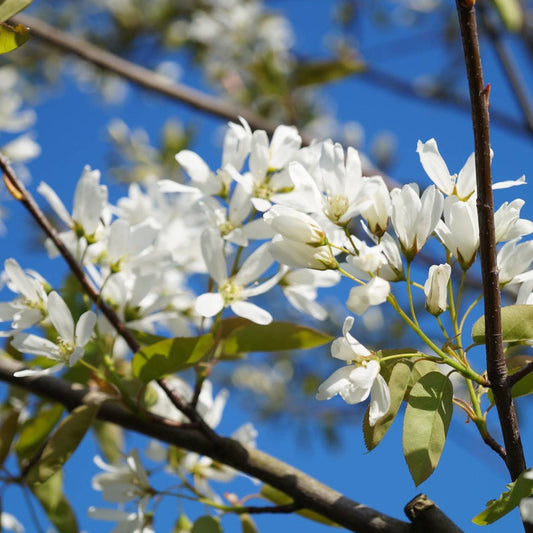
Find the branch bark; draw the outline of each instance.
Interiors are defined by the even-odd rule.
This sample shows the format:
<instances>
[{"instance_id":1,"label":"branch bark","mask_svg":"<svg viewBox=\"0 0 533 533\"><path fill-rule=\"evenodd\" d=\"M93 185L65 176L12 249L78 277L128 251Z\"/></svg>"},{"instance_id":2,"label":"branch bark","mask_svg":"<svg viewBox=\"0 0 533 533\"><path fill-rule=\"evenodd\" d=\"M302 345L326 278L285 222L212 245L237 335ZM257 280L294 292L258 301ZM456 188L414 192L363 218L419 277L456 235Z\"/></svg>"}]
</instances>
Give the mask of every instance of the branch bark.
<instances>
[{"instance_id":1,"label":"branch bark","mask_svg":"<svg viewBox=\"0 0 533 533\"><path fill-rule=\"evenodd\" d=\"M201 431L193 429L185 429L165 424L163 420L156 417L142 418L127 411L118 404L110 401L104 403L99 410L98 418L163 442L205 455L269 484L290 496L298 506L315 511L351 531L359 533L413 533L411 525L353 501L293 467L259 450L247 447L231 439L218 436L213 440L205 436ZM21 364L4 356L0 356L0 380L22 388L30 392L60 403L71 410L88 400L89 390L61 379L48 376L14 377L15 372L23 368ZM457 533L454 528L450 533Z\"/></svg>"},{"instance_id":2,"label":"branch bark","mask_svg":"<svg viewBox=\"0 0 533 533\"><path fill-rule=\"evenodd\" d=\"M475 0L456 0L470 92L475 146L475 154L477 185L477 202L480 236L481 265L484 294L487 372L498 413L507 455L507 466L512 479L515 480L526 467L515 408L507 378L507 370L503 348L501 325L501 307L495 233L491 170L489 115L489 87L485 87L482 69L474 5Z\"/></svg>"}]
</instances>

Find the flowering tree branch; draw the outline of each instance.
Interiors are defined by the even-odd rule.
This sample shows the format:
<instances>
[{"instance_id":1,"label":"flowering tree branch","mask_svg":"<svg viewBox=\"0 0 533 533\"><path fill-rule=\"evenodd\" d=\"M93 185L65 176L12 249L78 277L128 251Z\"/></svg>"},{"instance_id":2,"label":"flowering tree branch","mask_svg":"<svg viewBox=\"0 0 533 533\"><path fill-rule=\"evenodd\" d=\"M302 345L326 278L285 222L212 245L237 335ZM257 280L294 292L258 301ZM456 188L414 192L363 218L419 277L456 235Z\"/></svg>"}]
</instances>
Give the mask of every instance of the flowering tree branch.
<instances>
[{"instance_id":1,"label":"flowering tree branch","mask_svg":"<svg viewBox=\"0 0 533 533\"><path fill-rule=\"evenodd\" d=\"M179 447L205 455L257 478L269 484L293 498L294 506L315 511L351 531L362 533L416 533L418 525L426 524L431 530L446 533L460 533L459 529L447 518L442 528L444 514L434 504L430 512L408 514L414 520L411 524L393 518L352 500L337 492L297 469L265 453L228 438L217 436L215 440L208 438L200 431L167 424L163 419L154 416L147 418L130 413L116 403L107 400L101 406L97 415L99 419ZM70 410L92 400L89 390L61 379L48 376L37 376L15 377L14 373L23 367L19 362L0 356L0 380L60 403Z\"/></svg>"},{"instance_id":2,"label":"flowering tree branch","mask_svg":"<svg viewBox=\"0 0 533 533\"><path fill-rule=\"evenodd\" d=\"M484 85L474 5L474 0L466 1L457 0L456 4L460 23L472 107L477 185L477 202L480 236L480 248L482 275L484 290L485 329L487 372L498 413L507 455L507 466L512 479L516 479L526 468L524 455L510 386L507 380L507 371L502 340L501 307L496 247L491 171L489 116L489 95L490 87Z\"/></svg>"}]
</instances>

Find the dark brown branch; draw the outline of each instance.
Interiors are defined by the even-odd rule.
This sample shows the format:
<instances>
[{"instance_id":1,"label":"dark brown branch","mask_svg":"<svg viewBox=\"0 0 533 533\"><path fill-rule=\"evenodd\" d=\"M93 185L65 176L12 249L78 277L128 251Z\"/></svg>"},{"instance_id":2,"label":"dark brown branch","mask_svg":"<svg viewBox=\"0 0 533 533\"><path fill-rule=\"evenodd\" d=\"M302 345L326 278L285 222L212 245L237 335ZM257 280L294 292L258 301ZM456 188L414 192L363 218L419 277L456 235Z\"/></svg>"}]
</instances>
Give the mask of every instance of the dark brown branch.
<instances>
[{"instance_id":1,"label":"dark brown branch","mask_svg":"<svg viewBox=\"0 0 533 533\"><path fill-rule=\"evenodd\" d=\"M456 0L471 98L473 127L474 133L477 188L477 202L480 237L481 266L484 291L487 372L497 409L508 459L507 464L512 479L515 480L526 468L524 455L511 390L507 382L507 370L503 348L501 326L501 306L496 247L491 172L489 114L488 109L488 91L484 83L477 31L474 0L463 1Z\"/></svg>"},{"instance_id":2,"label":"dark brown branch","mask_svg":"<svg viewBox=\"0 0 533 533\"><path fill-rule=\"evenodd\" d=\"M293 513L302 509L302 507L292 503L290 504L274 506L250 506L238 507L238 514L288 514Z\"/></svg>"},{"instance_id":3,"label":"dark brown branch","mask_svg":"<svg viewBox=\"0 0 533 533\"><path fill-rule=\"evenodd\" d=\"M484 442L503 459L503 460L507 465L508 459L506 450L487 432L481 434Z\"/></svg>"},{"instance_id":4,"label":"dark brown branch","mask_svg":"<svg viewBox=\"0 0 533 533\"><path fill-rule=\"evenodd\" d=\"M508 376L507 380L509 387L513 386L519 381L532 372L533 372L533 362L526 365L516 372Z\"/></svg>"},{"instance_id":5,"label":"dark brown branch","mask_svg":"<svg viewBox=\"0 0 533 533\"><path fill-rule=\"evenodd\" d=\"M257 478L290 496L294 501L294 505L315 511L351 531L362 533L412 533L411 525L386 515L347 498L316 480L291 466L259 450L247 447L231 439L218 436L215 440L208 438L200 431L171 426L156 417L142 418L126 410L119 404L109 401L103 403L98 413L98 419L119 425L124 428L206 456ZM0 380L22 388L27 391L60 403L71 410L87 401L91 401L89 390L61 379L48 376L40 376L14 377L14 373L24 367L18 362L0 355Z\"/></svg>"},{"instance_id":6,"label":"dark brown branch","mask_svg":"<svg viewBox=\"0 0 533 533\"><path fill-rule=\"evenodd\" d=\"M482 1L478 7L483 25L489 37L496 52L498 59L524 117L528 127L529 133L533 133L533 108L523 77L511 51L506 45L501 31L491 17ZM491 115L494 120L494 113L491 109Z\"/></svg>"},{"instance_id":7,"label":"dark brown branch","mask_svg":"<svg viewBox=\"0 0 533 533\"><path fill-rule=\"evenodd\" d=\"M461 533L461 531L425 494L419 494L405 506L404 510L407 517L412 521L413 531L417 533Z\"/></svg>"}]
</instances>

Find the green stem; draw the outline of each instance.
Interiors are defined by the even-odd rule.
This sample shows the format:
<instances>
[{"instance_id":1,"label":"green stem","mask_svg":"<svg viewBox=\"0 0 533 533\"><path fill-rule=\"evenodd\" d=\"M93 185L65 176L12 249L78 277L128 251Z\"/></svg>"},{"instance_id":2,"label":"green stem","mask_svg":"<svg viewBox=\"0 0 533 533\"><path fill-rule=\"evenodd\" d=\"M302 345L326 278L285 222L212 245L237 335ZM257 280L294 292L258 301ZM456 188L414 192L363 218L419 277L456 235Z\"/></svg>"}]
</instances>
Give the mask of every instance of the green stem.
<instances>
[{"instance_id":1,"label":"green stem","mask_svg":"<svg viewBox=\"0 0 533 533\"><path fill-rule=\"evenodd\" d=\"M407 277L406 281L407 285L407 291L410 309L411 315L414 323L418 328L419 326L415 310L414 305L411 288L411 261L407 261Z\"/></svg>"}]
</instances>

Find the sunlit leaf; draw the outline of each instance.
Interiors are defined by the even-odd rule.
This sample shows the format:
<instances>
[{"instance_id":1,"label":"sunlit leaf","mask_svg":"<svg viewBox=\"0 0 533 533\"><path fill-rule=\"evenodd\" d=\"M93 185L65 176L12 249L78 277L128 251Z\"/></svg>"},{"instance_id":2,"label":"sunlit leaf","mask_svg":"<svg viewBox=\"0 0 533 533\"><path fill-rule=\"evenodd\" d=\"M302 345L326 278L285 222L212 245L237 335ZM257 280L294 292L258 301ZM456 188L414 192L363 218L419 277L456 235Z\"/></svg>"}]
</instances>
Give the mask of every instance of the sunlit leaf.
<instances>
[{"instance_id":1,"label":"sunlit leaf","mask_svg":"<svg viewBox=\"0 0 533 533\"><path fill-rule=\"evenodd\" d=\"M172 533L183 533L187 532L188 533L192 531L193 524L186 515L182 513L179 516L174 526Z\"/></svg>"},{"instance_id":2,"label":"sunlit leaf","mask_svg":"<svg viewBox=\"0 0 533 533\"><path fill-rule=\"evenodd\" d=\"M399 410L407 389L413 365L411 361L398 361L393 368L388 383L391 401L389 409L385 415L377 421L374 426L370 426L369 421L369 408L367 409L363 423L363 430L365 445L369 451L375 448L381 441L392 424Z\"/></svg>"},{"instance_id":3,"label":"sunlit leaf","mask_svg":"<svg viewBox=\"0 0 533 533\"><path fill-rule=\"evenodd\" d=\"M204 516L197 519L194 523L192 527L191 533L223 533L223 530L219 520L211 516Z\"/></svg>"},{"instance_id":4,"label":"sunlit leaf","mask_svg":"<svg viewBox=\"0 0 533 533\"><path fill-rule=\"evenodd\" d=\"M0 467L2 466L10 451L12 442L13 442L18 427L19 411L15 409L12 409L7 412L0 427Z\"/></svg>"},{"instance_id":5,"label":"sunlit leaf","mask_svg":"<svg viewBox=\"0 0 533 533\"><path fill-rule=\"evenodd\" d=\"M245 513L246 514L241 514L239 518L240 518L241 526L242 533L259 533L259 531L254 521L250 515Z\"/></svg>"},{"instance_id":6,"label":"sunlit leaf","mask_svg":"<svg viewBox=\"0 0 533 533\"><path fill-rule=\"evenodd\" d=\"M43 407L38 411L36 415L31 418L24 423L15 446L15 450L20 459L27 459L34 455L41 447L48 436L60 419L63 413L64 408L61 404L56 404L51 407Z\"/></svg>"},{"instance_id":7,"label":"sunlit leaf","mask_svg":"<svg viewBox=\"0 0 533 533\"><path fill-rule=\"evenodd\" d=\"M439 372L430 372L422 377L413 387L409 396L404 418L403 437L403 449L405 458L414 482L418 485L430 476L438 464L444 445L453 410L453 388L449 378Z\"/></svg>"},{"instance_id":8,"label":"sunlit leaf","mask_svg":"<svg viewBox=\"0 0 533 533\"><path fill-rule=\"evenodd\" d=\"M31 486L31 490L43 508L51 522L55 527L59 533L79 533L76 517L71 507L62 490L63 482L63 473L59 471L43 483Z\"/></svg>"},{"instance_id":9,"label":"sunlit leaf","mask_svg":"<svg viewBox=\"0 0 533 533\"><path fill-rule=\"evenodd\" d=\"M202 360L213 346L213 337L209 334L198 337L181 337L166 339L149 346L144 347L134 354L132 365L134 375L138 377L146 383L172 373L178 372L190 367Z\"/></svg>"},{"instance_id":10,"label":"sunlit leaf","mask_svg":"<svg viewBox=\"0 0 533 533\"><path fill-rule=\"evenodd\" d=\"M349 57L345 57L336 59L302 62L298 63L293 72L291 80L293 87L302 87L317 84L322 84L339 80L353 74L363 72L366 68L365 63L361 60Z\"/></svg>"},{"instance_id":11,"label":"sunlit leaf","mask_svg":"<svg viewBox=\"0 0 533 533\"><path fill-rule=\"evenodd\" d=\"M524 20L524 13L521 5L520 0L492 0L494 5L500 16L507 30L514 32L519 32L523 26Z\"/></svg>"},{"instance_id":12,"label":"sunlit leaf","mask_svg":"<svg viewBox=\"0 0 533 533\"><path fill-rule=\"evenodd\" d=\"M292 498L281 491L268 484L264 484L261 488L260 493L262 497L270 501L276 505L287 505L293 502ZM296 511L296 513L304 517L313 521L331 526L339 527L336 523L316 512L308 510L304 510L300 511Z\"/></svg>"},{"instance_id":13,"label":"sunlit leaf","mask_svg":"<svg viewBox=\"0 0 533 533\"><path fill-rule=\"evenodd\" d=\"M29 38L29 30L24 26L19 24L12 26L5 23L0 23L0 55L11 51L23 45Z\"/></svg>"},{"instance_id":14,"label":"sunlit leaf","mask_svg":"<svg viewBox=\"0 0 533 533\"><path fill-rule=\"evenodd\" d=\"M250 324L233 329L226 339L223 351L227 354L234 354L242 352L261 352L306 349L317 347L330 342L334 338L329 335L304 326L285 322L273 322L267 325Z\"/></svg>"},{"instance_id":15,"label":"sunlit leaf","mask_svg":"<svg viewBox=\"0 0 533 533\"><path fill-rule=\"evenodd\" d=\"M117 425L106 422L96 420L93 425L93 429L95 434L101 451L106 460L111 463L118 463L123 456L124 440L124 432L123 428Z\"/></svg>"},{"instance_id":16,"label":"sunlit leaf","mask_svg":"<svg viewBox=\"0 0 533 533\"><path fill-rule=\"evenodd\" d=\"M43 483L58 471L68 460L81 442L88 429L89 429L95 417L98 410L99 405L83 405L74 409L59 425L56 430L51 436L45 446L39 461L30 471L27 477L28 484Z\"/></svg>"},{"instance_id":17,"label":"sunlit leaf","mask_svg":"<svg viewBox=\"0 0 533 533\"><path fill-rule=\"evenodd\" d=\"M7 20L30 5L34 0L0 0L0 22L3 22Z\"/></svg>"},{"instance_id":18,"label":"sunlit leaf","mask_svg":"<svg viewBox=\"0 0 533 533\"><path fill-rule=\"evenodd\" d=\"M516 342L525 341L533 339L533 305L521 304L507 306L501 308L502 326L503 342ZM485 320L484 316L477 320L472 329L472 337L474 342L481 344L485 342Z\"/></svg>"},{"instance_id":19,"label":"sunlit leaf","mask_svg":"<svg viewBox=\"0 0 533 533\"><path fill-rule=\"evenodd\" d=\"M497 500L490 500L486 505L486 509L474 517L472 521L478 525L488 525L498 520L519 505L521 499L525 498L533 494L533 479L525 478L525 474L532 475L531 469L521 474L514 482L507 485L508 490L502 493Z\"/></svg>"}]
</instances>

